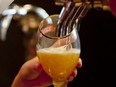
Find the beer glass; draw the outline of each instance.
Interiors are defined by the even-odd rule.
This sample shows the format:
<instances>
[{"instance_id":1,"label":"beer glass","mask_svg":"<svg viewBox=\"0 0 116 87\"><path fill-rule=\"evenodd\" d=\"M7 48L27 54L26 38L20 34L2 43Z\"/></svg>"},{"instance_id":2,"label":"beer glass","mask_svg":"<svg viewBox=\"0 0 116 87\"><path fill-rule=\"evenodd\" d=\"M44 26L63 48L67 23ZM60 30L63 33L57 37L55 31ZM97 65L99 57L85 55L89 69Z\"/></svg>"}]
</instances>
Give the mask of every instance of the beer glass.
<instances>
[{"instance_id":1,"label":"beer glass","mask_svg":"<svg viewBox=\"0 0 116 87\"><path fill-rule=\"evenodd\" d=\"M63 87L64 84L67 83L67 79L68 77L73 71L75 69L78 62L81 50L80 47L80 41L77 29L77 27L74 23L72 27L73 28L72 31L68 32L67 31L65 35L62 35L58 36L58 28L57 30L59 15L57 14L53 15L51 15L48 17L44 19L40 22L39 29L37 33L37 55L43 68L48 75L53 79L53 83L54 87Z\"/></svg>"}]
</instances>

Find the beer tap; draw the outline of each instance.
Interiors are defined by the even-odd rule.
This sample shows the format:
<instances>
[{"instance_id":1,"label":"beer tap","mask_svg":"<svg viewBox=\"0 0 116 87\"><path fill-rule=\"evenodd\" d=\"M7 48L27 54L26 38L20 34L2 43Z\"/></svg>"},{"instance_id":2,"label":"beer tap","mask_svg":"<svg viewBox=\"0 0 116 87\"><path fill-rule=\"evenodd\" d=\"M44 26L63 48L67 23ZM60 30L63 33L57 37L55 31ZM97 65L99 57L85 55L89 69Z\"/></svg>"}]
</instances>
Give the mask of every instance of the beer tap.
<instances>
[{"instance_id":1,"label":"beer tap","mask_svg":"<svg viewBox=\"0 0 116 87\"><path fill-rule=\"evenodd\" d=\"M57 27L58 31L57 36L65 36L67 33L68 31L68 33L72 31L73 24L75 24L77 26L82 17L84 17L88 11L90 7L90 2L89 2L86 0L80 0L82 1L78 0L56 0L56 3L54 4L59 5L63 5L63 7L59 16L58 25Z\"/></svg>"}]
</instances>

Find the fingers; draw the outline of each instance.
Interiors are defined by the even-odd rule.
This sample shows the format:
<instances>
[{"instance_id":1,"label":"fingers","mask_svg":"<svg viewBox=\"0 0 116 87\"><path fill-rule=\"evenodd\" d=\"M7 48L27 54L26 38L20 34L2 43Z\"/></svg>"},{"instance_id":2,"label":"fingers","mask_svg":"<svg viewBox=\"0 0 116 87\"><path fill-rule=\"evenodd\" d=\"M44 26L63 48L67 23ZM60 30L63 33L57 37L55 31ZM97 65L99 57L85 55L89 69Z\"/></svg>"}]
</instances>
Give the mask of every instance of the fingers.
<instances>
[{"instance_id":1,"label":"fingers","mask_svg":"<svg viewBox=\"0 0 116 87\"><path fill-rule=\"evenodd\" d=\"M37 57L35 58L34 58L31 60L25 63L22 67L19 72L19 75L24 79L28 80L32 80L39 76L40 73L42 69L41 64L40 66L39 61Z\"/></svg>"},{"instance_id":2,"label":"fingers","mask_svg":"<svg viewBox=\"0 0 116 87\"><path fill-rule=\"evenodd\" d=\"M77 69L75 69L68 78L68 80L69 82L73 80L77 75Z\"/></svg>"},{"instance_id":3,"label":"fingers","mask_svg":"<svg viewBox=\"0 0 116 87\"><path fill-rule=\"evenodd\" d=\"M77 75L78 71L76 68L70 75L67 79L69 82L73 80ZM82 66L82 61L80 57L77 65L77 68L81 68Z\"/></svg>"},{"instance_id":4,"label":"fingers","mask_svg":"<svg viewBox=\"0 0 116 87\"><path fill-rule=\"evenodd\" d=\"M26 77L22 79L26 79L25 85L28 84L33 85L30 87L49 87L47 86L52 84L52 80L50 76L49 77L47 73L46 75L46 73L42 68L42 67L39 62L39 60L37 57L33 59L28 62L24 65L24 69L26 69L24 72L23 77Z\"/></svg>"},{"instance_id":5,"label":"fingers","mask_svg":"<svg viewBox=\"0 0 116 87\"><path fill-rule=\"evenodd\" d=\"M52 85L52 79L43 69L40 73L39 77L38 78L33 80L34 81L30 80L32 81L28 81L32 84L36 85L37 87L47 87L51 85ZM33 87L35 87L34 85ZM38 85L39 85L40 86L38 86Z\"/></svg>"},{"instance_id":6,"label":"fingers","mask_svg":"<svg viewBox=\"0 0 116 87\"><path fill-rule=\"evenodd\" d=\"M80 57L77 65L77 68L81 68L82 66L82 59Z\"/></svg>"}]
</instances>

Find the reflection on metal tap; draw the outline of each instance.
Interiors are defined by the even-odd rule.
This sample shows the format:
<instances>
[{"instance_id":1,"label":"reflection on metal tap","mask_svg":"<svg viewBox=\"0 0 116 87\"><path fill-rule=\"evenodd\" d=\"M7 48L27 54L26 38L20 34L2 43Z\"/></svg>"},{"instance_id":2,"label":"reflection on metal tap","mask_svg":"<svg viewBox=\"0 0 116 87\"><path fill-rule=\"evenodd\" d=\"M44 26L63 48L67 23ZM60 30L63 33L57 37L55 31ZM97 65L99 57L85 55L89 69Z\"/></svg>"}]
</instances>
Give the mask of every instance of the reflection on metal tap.
<instances>
[{"instance_id":1,"label":"reflection on metal tap","mask_svg":"<svg viewBox=\"0 0 116 87\"><path fill-rule=\"evenodd\" d=\"M69 1L77 3L80 3L82 1L80 0L55 0L55 4L58 5L64 5Z\"/></svg>"},{"instance_id":2,"label":"reflection on metal tap","mask_svg":"<svg viewBox=\"0 0 116 87\"><path fill-rule=\"evenodd\" d=\"M65 6L67 2L71 1L72 2L73 2L78 6L82 4L83 2L90 3L90 6L93 8L99 7L104 9L105 10L110 10L109 6L108 5L108 1L110 0L55 0L55 5L58 5Z\"/></svg>"},{"instance_id":3,"label":"reflection on metal tap","mask_svg":"<svg viewBox=\"0 0 116 87\"><path fill-rule=\"evenodd\" d=\"M57 26L58 30L57 36L65 36L66 34L71 32L73 28L74 23L77 28L78 23L82 17L84 17L88 11L90 7L90 3L86 2L86 0L84 0L79 4L78 4L72 1L66 1L66 2L60 14L58 24L58 28Z\"/></svg>"},{"instance_id":4,"label":"reflection on metal tap","mask_svg":"<svg viewBox=\"0 0 116 87\"><path fill-rule=\"evenodd\" d=\"M108 1L109 0L55 0L55 4L58 5L62 5L63 7L60 14L58 23L58 27L57 27L59 32L58 33L57 35L60 36L65 36L67 32L68 26L69 27L70 27L74 26L72 25L75 24L77 26L82 18L85 16L90 8L94 8L99 7L104 9L105 11L106 9L109 10ZM68 30L68 32L70 32L73 30L70 28L70 30Z\"/></svg>"}]
</instances>

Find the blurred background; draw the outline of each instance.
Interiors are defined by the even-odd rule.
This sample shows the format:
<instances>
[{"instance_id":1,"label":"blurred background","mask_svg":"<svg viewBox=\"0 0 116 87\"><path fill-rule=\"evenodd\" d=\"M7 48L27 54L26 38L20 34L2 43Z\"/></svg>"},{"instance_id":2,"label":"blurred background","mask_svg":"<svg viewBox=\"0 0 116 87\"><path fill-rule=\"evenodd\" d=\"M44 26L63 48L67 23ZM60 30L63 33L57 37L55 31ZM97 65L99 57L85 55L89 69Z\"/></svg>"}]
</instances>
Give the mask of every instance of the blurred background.
<instances>
[{"instance_id":1,"label":"blurred background","mask_svg":"<svg viewBox=\"0 0 116 87\"><path fill-rule=\"evenodd\" d=\"M35 34L38 29L38 26L41 20L46 17L52 14L58 14L60 11L61 7L59 5L59 7L54 4L56 2L53 0L15 0L14 2L10 4L10 5L0 16L0 87L11 87L12 82L14 78L18 72L23 63L28 60L36 56L35 39Z\"/></svg>"},{"instance_id":2,"label":"blurred background","mask_svg":"<svg viewBox=\"0 0 116 87\"><path fill-rule=\"evenodd\" d=\"M17 73L24 62L36 56L35 45L35 36L37 29L38 31L38 26L41 20L46 17L53 14L59 14L62 8L62 6L55 5L55 1L53 0L15 0L0 16L0 87L11 87L12 82ZM79 70L77 78L73 79L75 80L69 83L69 87L83 87L87 86L92 87L99 87L97 86L104 87L110 87L114 80L113 81L115 66L114 60L116 57L115 53L116 45L115 39L116 35L116 20L115 16L111 14L110 8L106 6L105 8L100 4L93 4L92 7L87 14L82 20L80 24L80 29L79 33L81 42L81 57L83 61L83 67Z\"/></svg>"}]
</instances>

